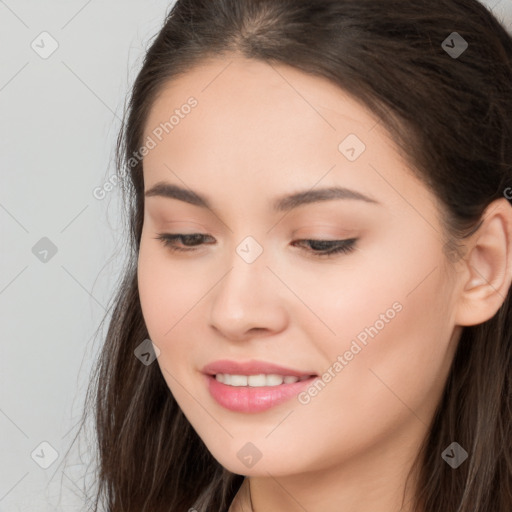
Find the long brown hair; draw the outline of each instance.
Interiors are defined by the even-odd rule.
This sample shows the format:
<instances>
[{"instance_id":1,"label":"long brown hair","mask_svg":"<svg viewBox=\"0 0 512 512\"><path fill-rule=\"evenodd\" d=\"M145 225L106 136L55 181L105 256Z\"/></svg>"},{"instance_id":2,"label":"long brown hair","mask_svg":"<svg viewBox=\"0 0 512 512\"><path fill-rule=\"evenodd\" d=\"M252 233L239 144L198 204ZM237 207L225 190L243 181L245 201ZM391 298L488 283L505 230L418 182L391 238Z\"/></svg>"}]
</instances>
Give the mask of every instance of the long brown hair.
<instances>
[{"instance_id":1,"label":"long brown hair","mask_svg":"<svg viewBox=\"0 0 512 512\"><path fill-rule=\"evenodd\" d=\"M230 473L215 460L182 413L167 386L157 364L143 365L134 355L135 348L149 336L142 315L137 286L137 260L143 221L143 162L133 156L141 148L144 125L156 96L169 81L211 57L227 57L234 54L269 63L282 63L332 81L370 109L386 127L409 162L412 170L436 195L444 212L447 256L457 250L457 242L475 230L488 204L512 190L512 57L512 37L490 11L476 0L178 0L166 17L163 27L152 41L132 90L117 146L117 167L121 182L129 231L130 256L114 301L108 330L87 396L87 411L94 411L99 461L94 511L102 504L107 512L185 512L193 507L198 511L225 512L243 480L243 476ZM421 474L413 506L426 512L510 512L512 508L512 309L510 289L498 313L485 323L464 328L443 395L416 461ZM442 460L441 452L455 440L470 454L468 460L455 470ZM455 32L469 44L461 55L450 55L446 43Z\"/></svg>"}]
</instances>

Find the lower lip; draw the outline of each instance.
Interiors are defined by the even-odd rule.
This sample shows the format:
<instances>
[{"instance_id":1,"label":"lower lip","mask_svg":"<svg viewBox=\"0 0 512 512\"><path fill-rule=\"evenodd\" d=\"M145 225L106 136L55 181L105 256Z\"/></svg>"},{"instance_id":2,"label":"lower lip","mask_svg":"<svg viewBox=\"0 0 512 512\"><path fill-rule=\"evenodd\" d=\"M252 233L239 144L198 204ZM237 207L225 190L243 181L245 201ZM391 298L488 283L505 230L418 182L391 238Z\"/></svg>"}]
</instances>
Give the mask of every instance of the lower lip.
<instances>
[{"instance_id":1,"label":"lower lip","mask_svg":"<svg viewBox=\"0 0 512 512\"><path fill-rule=\"evenodd\" d=\"M269 386L257 387L241 386L239 387L227 385L220 382L212 375L205 375L210 394L219 404L229 410L237 412L254 413L260 412L269 409L282 403L297 395L305 388L311 384L317 377L313 377L293 383L283 384L276 386Z\"/></svg>"}]
</instances>

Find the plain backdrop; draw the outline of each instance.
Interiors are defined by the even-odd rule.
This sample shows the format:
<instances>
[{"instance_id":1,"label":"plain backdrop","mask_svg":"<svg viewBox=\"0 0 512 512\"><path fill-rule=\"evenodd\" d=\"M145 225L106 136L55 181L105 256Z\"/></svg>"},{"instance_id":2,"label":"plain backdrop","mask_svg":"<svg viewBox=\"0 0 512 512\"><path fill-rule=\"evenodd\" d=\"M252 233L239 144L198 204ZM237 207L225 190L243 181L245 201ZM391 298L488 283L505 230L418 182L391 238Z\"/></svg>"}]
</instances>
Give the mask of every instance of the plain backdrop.
<instances>
[{"instance_id":1,"label":"plain backdrop","mask_svg":"<svg viewBox=\"0 0 512 512\"><path fill-rule=\"evenodd\" d=\"M0 380L0 512L49 512L85 510L83 494L86 470L76 457L63 460L75 434L92 365L100 346L93 336L110 303L125 257L119 192L116 185L101 198L95 197L94 190L105 185L114 171L113 153L127 92L141 64L145 50L174 2L162 0L66 0L0 0L0 259L0 317L1 325ZM490 0L485 2L512 32L512 0ZM90 451L86 442L81 449L85 462Z\"/></svg>"}]
</instances>

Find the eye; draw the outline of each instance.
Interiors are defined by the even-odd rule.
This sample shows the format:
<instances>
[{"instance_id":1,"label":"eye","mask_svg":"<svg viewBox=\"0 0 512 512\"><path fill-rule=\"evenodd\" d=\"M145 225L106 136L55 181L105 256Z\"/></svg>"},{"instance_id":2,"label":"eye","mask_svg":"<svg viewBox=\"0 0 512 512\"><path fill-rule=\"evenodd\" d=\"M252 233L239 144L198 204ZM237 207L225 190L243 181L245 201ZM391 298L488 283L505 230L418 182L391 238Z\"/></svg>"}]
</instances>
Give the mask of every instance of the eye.
<instances>
[{"instance_id":1,"label":"eye","mask_svg":"<svg viewBox=\"0 0 512 512\"><path fill-rule=\"evenodd\" d=\"M309 251L318 257L327 257L342 253L349 253L355 250L357 238L351 238L353 239L337 240L325 240L305 239L294 242L305 242L313 249Z\"/></svg>"},{"instance_id":2,"label":"eye","mask_svg":"<svg viewBox=\"0 0 512 512\"><path fill-rule=\"evenodd\" d=\"M155 238L162 242L164 246L168 247L173 251L182 251L186 252L195 250L193 247L200 245L196 242L202 242L200 241L208 236L199 233L189 234L171 234L161 233ZM176 239L181 239L185 246L188 246L189 248L178 247L175 243ZM187 244L191 242L191 246Z\"/></svg>"},{"instance_id":3,"label":"eye","mask_svg":"<svg viewBox=\"0 0 512 512\"><path fill-rule=\"evenodd\" d=\"M310 248L306 250L317 257L327 257L342 253L349 253L356 249L357 238L341 240L325 240L305 239L294 241L293 244L303 243L306 242ZM201 242L206 238L213 238L208 235L204 235L199 233L189 234L173 234L161 233L156 238L172 251L181 252L187 252L194 251L197 246L202 245ZM185 247L181 247L175 244L177 240L181 240Z\"/></svg>"}]
</instances>

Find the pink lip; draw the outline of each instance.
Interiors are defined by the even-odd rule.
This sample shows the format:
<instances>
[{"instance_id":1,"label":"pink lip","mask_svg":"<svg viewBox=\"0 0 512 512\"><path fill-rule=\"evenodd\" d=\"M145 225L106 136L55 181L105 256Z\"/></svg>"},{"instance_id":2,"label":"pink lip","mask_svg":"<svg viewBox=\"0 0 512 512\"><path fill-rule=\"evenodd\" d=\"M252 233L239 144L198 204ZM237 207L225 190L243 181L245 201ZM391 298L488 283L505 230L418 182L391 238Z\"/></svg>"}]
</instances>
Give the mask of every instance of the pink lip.
<instances>
[{"instance_id":1,"label":"pink lip","mask_svg":"<svg viewBox=\"0 0 512 512\"><path fill-rule=\"evenodd\" d=\"M222 406L231 411L249 413L261 412L278 405L290 399L312 383L318 376L312 372L304 372L260 361L252 361L245 363L224 360L212 363L202 368L205 374L206 384L212 397ZM243 386L237 387L224 384L215 379L215 374L224 373L240 375L271 374L286 375L300 377L309 376L311 377L298 382L274 386L255 387Z\"/></svg>"},{"instance_id":2,"label":"pink lip","mask_svg":"<svg viewBox=\"0 0 512 512\"><path fill-rule=\"evenodd\" d=\"M239 375L273 374L275 374L286 376L292 376L301 377L305 376L316 375L316 373L312 371L301 371L277 365L263 361L259 361L239 362L227 360L219 360L205 366L202 370L203 373L210 375L215 375L221 373L225 373Z\"/></svg>"},{"instance_id":3,"label":"pink lip","mask_svg":"<svg viewBox=\"0 0 512 512\"><path fill-rule=\"evenodd\" d=\"M253 387L235 387L224 384L216 380L214 376L210 375L204 375L210 393L215 400L222 406L231 411L249 413L255 413L263 411L278 405L297 395L305 388L311 384L317 377L313 377L293 383L276 386Z\"/></svg>"}]
</instances>

